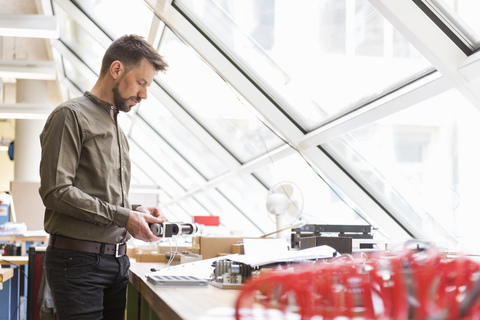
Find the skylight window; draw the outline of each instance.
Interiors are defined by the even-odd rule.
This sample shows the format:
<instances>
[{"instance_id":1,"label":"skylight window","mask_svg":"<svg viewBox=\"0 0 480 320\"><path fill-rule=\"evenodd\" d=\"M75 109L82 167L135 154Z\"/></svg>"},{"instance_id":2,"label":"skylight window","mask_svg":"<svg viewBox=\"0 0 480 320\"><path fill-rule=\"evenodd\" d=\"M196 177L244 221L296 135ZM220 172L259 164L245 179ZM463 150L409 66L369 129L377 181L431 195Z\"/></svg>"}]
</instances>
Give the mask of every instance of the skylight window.
<instances>
[{"instance_id":1,"label":"skylight window","mask_svg":"<svg viewBox=\"0 0 480 320\"><path fill-rule=\"evenodd\" d=\"M409 108L337 138L322 146L334 155L345 168L392 212L396 212L396 218L418 236L434 242L442 247L479 252L476 239L478 233L474 228L478 223L478 203L477 186L480 179L480 171L476 163L480 162L480 157L475 147L480 133L478 125L480 114L458 91L452 89Z\"/></svg>"},{"instance_id":2,"label":"skylight window","mask_svg":"<svg viewBox=\"0 0 480 320\"><path fill-rule=\"evenodd\" d=\"M147 38L148 36L153 17L153 13L140 1L124 0L103 0L101 1L91 0L72 1L83 11L113 39L115 39L125 34L136 34Z\"/></svg>"},{"instance_id":3,"label":"skylight window","mask_svg":"<svg viewBox=\"0 0 480 320\"><path fill-rule=\"evenodd\" d=\"M347 1L343 0L307 1L298 6L288 2L245 0L234 1L194 0L179 0L174 3L200 26L253 80L261 84L262 88L305 130L309 131L344 114L417 78L433 69L429 63L389 24L367 0Z\"/></svg>"}]
</instances>

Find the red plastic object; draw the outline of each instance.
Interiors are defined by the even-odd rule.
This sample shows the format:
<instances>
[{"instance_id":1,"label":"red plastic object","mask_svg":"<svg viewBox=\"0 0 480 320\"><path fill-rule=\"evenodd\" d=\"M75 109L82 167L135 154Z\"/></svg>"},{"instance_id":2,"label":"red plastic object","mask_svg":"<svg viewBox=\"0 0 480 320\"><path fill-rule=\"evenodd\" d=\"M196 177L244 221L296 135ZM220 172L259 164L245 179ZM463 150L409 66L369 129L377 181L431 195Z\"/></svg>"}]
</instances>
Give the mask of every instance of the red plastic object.
<instances>
[{"instance_id":1,"label":"red plastic object","mask_svg":"<svg viewBox=\"0 0 480 320\"><path fill-rule=\"evenodd\" d=\"M194 216L194 220L193 222L201 225L210 226L218 226L220 225L219 216Z\"/></svg>"},{"instance_id":2,"label":"red plastic object","mask_svg":"<svg viewBox=\"0 0 480 320\"><path fill-rule=\"evenodd\" d=\"M277 309L286 314L292 312L298 314L301 320L319 319L332 320L341 317L345 319L392 320L419 320L442 319L449 320L480 320L480 264L464 255L448 258L439 252L435 247L431 246L423 250L418 250L405 248L401 251L365 254L357 258L347 255L311 264L291 266L284 270L276 270L264 273L247 281L236 301L235 320L250 319L254 309Z\"/></svg>"}]
</instances>

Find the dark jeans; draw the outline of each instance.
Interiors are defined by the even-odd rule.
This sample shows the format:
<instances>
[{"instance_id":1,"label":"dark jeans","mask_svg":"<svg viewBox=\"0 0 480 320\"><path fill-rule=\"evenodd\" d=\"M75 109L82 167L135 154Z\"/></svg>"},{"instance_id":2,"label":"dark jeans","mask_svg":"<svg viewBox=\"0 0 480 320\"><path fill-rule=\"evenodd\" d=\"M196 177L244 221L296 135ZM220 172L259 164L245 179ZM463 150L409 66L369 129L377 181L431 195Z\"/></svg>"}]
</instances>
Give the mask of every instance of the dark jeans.
<instances>
[{"instance_id":1,"label":"dark jeans","mask_svg":"<svg viewBox=\"0 0 480 320\"><path fill-rule=\"evenodd\" d=\"M116 258L112 255L90 253L47 247L45 263L46 275L53 297L58 320L91 319L113 319L120 320L124 318L126 298L126 288L128 281L128 272L130 265L129 259L126 255Z\"/></svg>"}]
</instances>

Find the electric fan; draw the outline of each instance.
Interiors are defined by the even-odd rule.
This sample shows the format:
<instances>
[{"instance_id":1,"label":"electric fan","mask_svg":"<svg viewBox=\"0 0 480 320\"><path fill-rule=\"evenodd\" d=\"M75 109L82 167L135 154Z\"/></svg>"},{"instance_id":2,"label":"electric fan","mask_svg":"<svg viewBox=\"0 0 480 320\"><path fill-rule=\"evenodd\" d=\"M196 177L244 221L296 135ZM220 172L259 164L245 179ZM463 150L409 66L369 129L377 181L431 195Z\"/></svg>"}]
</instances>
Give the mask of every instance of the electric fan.
<instances>
[{"instance_id":1,"label":"electric fan","mask_svg":"<svg viewBox=\"0 0 480 320\"><path fill-rule=\"evenodd\" d=\"M275 217L277 231L275 233L277 234L277 238L285 238L288 236L281 232L288 229L301 218L303 207L303 196L298 186L291 182L285 181L275 184L269 191L266 201L266 206L269 213Z\"/></svg>"}]
</instances>

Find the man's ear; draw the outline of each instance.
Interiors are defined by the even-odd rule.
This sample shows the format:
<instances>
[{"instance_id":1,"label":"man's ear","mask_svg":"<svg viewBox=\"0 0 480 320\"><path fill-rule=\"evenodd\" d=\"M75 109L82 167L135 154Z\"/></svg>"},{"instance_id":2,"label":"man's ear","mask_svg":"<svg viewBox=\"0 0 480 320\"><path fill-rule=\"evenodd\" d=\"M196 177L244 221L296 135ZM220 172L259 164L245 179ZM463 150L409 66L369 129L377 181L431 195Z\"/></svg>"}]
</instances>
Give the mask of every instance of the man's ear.
<instances>
[{"instance_id":1,"label":"man's ear","mask_svg":"<svg viewBox=\"0 0 480 320\"><path fill-rule=\"evenodd\" d=\"M115 80L119 78L122 74L124 71L124 67L122 63L119 61L117 60L113 62L112 63L110 67L110 73L113 79Z\"/></svg>"}]
</instances>

